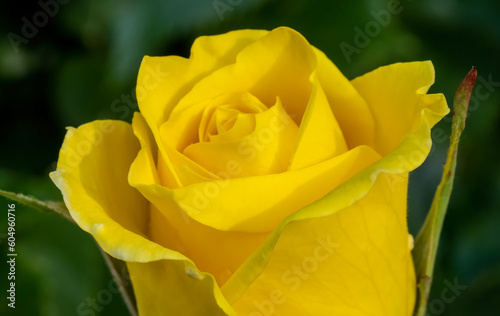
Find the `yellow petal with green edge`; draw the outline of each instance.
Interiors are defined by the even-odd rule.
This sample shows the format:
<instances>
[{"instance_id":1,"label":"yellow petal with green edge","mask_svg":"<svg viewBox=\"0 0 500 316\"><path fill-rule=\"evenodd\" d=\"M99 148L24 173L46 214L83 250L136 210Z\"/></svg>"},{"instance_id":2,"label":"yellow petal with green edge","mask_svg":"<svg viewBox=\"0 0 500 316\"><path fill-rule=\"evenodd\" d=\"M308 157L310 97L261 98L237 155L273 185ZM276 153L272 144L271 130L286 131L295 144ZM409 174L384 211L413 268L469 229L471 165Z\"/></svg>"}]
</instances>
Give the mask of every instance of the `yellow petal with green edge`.
<instances>
[{"instance_id":1,"label":"yellow petal with green edge","mask_svg":"<svg viewBox=\"0 0 500 316\"><path fill-rule=\"evenodd\" d=\"M135 189L129 186L127 179L130 165L138 153L140 146L129 124L121 121L95 121L76 128L69 128L61 149L56 171L49 175L61 191L66 205L75 222L84 230L92 234L103 250L116 258L126 261L134 266L141 265L141 273L145 275L157 274L170 278L172 271L183 273L176 278L188 280L183 284L175 284L179 296L188 297L192 295L192 287L198 289L199 299L196 307L188 303L184 307L184 315L196 315L201 305L208 310L219 311L213 315L236 315L232 309L224 299L212 275L198 271L191 260L178 252L165 248L149 240L149 202ZM147 295L151 295L151 288L145 287L140 277L135 277L138 270L132 270L132 281L142 316L170 315L165 313L157 313L160 304L165 310L177 308L180 303L171 298L165 297L154 306L143 300ZM161 279L157 276L156 280L162 284L171 284L171 279Z\"/></svg>"},{"instance_id":2,"label":"yellow petal with green edge","mask_svg":"<svg viewBox=\"0 0 500 316\"><path fill-rule=\"evenodd\" d=\"M407 173L394 185L390 175L380 174L368 194L352 205L334 214L317 218L306 219L290 223L282 233L263 272L248 288L244 294L231 305L239 315L280 315L284 316L299 315L392 315L396 316L411 315L415 299L415 277L408 237L406 218Z\"/></svg>"},{"instance_id":3,"label":"yellow petal with green edge","mask_svg":"<svg viewBox=\"0 0 500 316\"><path fill-rule=\"evenodd\" d=\"M136 235L145 236L149 219L148 202L134 189L127 184L127 175L130 164L139 150L139 145L131 131L130 124L116 121L95 121L81 126L77 129L69 127L60 152L56 171L49 174L62 193L71 215L83 230L91 233L108 250L115 248L117 240L108 236L103 226L106 221L113 221L112 231L120 228ZM111 153L116 153L111 157L107 156ZM116 176L110 177L114 172ZM129 249L134 249L132 244ZM123 209L132 211L121 211Z\"/></svg>"},{"instance_id":4,"label":"yellow petal with green edge","mask_svg":"<svg viewBox=\"0 0 500 316\"><path fill-rule=\"evenodd\" d=\"M390 180L387 184L390 190L395 190L402 184L406 184L406 174L420 165L426 158L430 150L432 143L430 135L430 129L437 122L436 118L442 118L448 111L445 98L439 95L419 95L421 103L429 105L420 111L415 119L419 124L418 128L412 133L404 135L401 142L393 151L360 172L322 198L287 217L261 246L232 276L222 287L222 291L230 303L234 303L242 297L250 286L254 283L265 270L267 265L273 256L273 251L276 244L280 239L281 234L297 222L333 215L346 209L358 202L369 193L380 174L388 174L383 178ZM422 82L423 86L429 85L434 80L431 75L428 82ZM418 91L421 87L415 86L413 91Z\"/></svg>"},{"instance_id":5,"label":"yellow petal with green edge","mask_svg":"<svg viewBox=\"0 0 500 316\"><path fill-rule=\"evenodd\" d=\"M155 57L145 56L140 66L137 82L136 92L140 110L151 129L157 143L162 144L159 135L159 128L168 118L173 109L184 95L202 78L219 68L234 62L237 55L241 49L268 33L268 31L256 30L242 30L215 36L207 36L199 37L192 46L190 59L177 56ZM182 183L174 169L174 164L161 145L159 146L161 163L164 167L165 183L172 187L182 186Z\"/></svg>"},{"instance_id":6,"label":"yellow petal with green edge","mask_svg":"<svg viewBox=\"0 0 500 316\"><path fill-rule=\"evenodd\" d=\"M311 81L313 88L310 99L301 122L297 144L289 169L290 170L300 169L329 159L347 152L347 146L343 134L335 117L316 73L315 71L311 76Z\"/></svg>"},{"instance_id":7,"label":"yellow petal with green edge","mask_svg":"<svg viewBox=\"0 0 500 316\"><path fill-rule=\"evenodd\" d=\"M142 187L141 192L167 216L172 207L159 206L157 201L166 201L174 199L176 204L194 221L221 231L233 231L259 233L270 232L287 216L325 195L339 185L380 158L378 154L366 146L359 146L353 150L324 162L302 169L278 174L195 183L185 187L172 190L168 188L150 185L145 192L146 187ZM234 166L228 165L226 170L234 170ZM155 201L150 198L151 194L156 197Z\"/></svg>"},{"instance_id":8,"label":"yellow petal with green edge","mask_svg":"<svg viewBox=\"0 0 500 316\"><path fill-rule=\"evenodd\" d=\"M434 68L431 61L422 62L398 63L382 67L352 80L352 84L368 104L374 117L376 129L375 149L384 156L396 148L405 134L414 132L420 125L420 114L423 109L430 109L438 114L428 117L428 123L432 126L440 120L443 115L449 112L443 95L439 94L431 95L425 95L429 88L434 82Z\"/></svg>"},{"instance_id":9,"label":"yellow petal with green edge","mask_svg":"<svg viewBox=\"0 0 500 316\"><path fill-rule=\"evenodd\" d=\"M353 148L360 145L365 145L373 147L375 138L375 123L371 111L366 102L360 95L349 81L325 54L318 49L314 48L317 58L317 73L321 84L332 109L335 117L344 135L348 148Z\"/></svg>"}]
</instances>

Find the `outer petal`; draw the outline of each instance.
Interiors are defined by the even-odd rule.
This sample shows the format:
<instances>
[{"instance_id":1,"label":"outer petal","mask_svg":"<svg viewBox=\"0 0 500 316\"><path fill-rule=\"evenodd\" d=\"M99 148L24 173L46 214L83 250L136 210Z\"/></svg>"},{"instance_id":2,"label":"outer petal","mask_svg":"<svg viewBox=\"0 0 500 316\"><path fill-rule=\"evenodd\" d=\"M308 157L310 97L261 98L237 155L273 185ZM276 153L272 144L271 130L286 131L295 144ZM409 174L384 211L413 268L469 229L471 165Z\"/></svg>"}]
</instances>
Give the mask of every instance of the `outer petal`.
<instances>
[{"instance_id":1,"label":"outer petal","mask_svg":"<svg viewBox=\"0 0 500 316\"><path fill-rule=\"evenodd\" d=\"M149 240L149 202L142 197L137 190L129 186L127 180L128 170L139 149L139 143L134 136L130 125L120 121L96 121L81 126L77 129L69 128L60 152L57 171L51 173L51 178L61 191L71 215L82 229L92 234L104 251L117 258L128 262L141 316L172 315L172 311L183 309L183 315L199 315L200 307L209 310L214 315L234 315L234 312L222 296L219 288L210 274L200 273L189 259L177 252L165 248ZM151 275L156 275L155 280L156 284L169 284L175 287L178 297L163 297L154 301L147 300L156 291L151 288ZM193 291L197 293L197 306L182 299L193 295ZM172 284L174 278L178 283Z\"/></svg>"},{"instance_id":2,"label":"outer petal","mask_svg":"<svg viewBox=\"0 0 500 316\"><path fill-rule=\"evenodd\" d=\"M415 298L415 279L406 223L406 209L407 173L402 181L392 187L390 176L380 175L367 195L349 207L337 213L324 217L291 222L281 235L273 251L271 258L262 274L253 282L243 296L232 305L240 315L309 315L313 316L342 315L356 316L367 315L391 315L396 316L411 315Z\"/></svg>"},{"instance_id":3,"label":"outer petal","mask_svg":"<svg viewBox=\"0 0 500 316\"><path fill-rule=\"evenodd\" d=\"M93 235L103 248L113 253L121 250L121 241L114 236L114 232L121 231L139 237L146 237L149 218L149 204L138 192L127 184L127 175L130 164L139 151L139 145L131 131L130 125L126 123L117 121L95 121L81 126L77 129L69 128L60 152L58 163L56 171L50 174L51 178L62 192L71 215L82 228ZM142 243L136 239L134 243L130 244L129 250L138 249ZM104 229L104 223L112 225Z\"/></svg>"},{"instance_id":4,"label":"outer petal","mask_svg":"<svg viewBox=\"0 0 500 316\"><path fill-rule=\"evenodd\" d=\"M362 199L369 195L371 191L387 194L388 190L401 193L401 185L406 186L407 173L420 165L425 159L431 148L430 127L436 123L436 118L443 117L448 111L445 99L439 95L420 95L418 97L422 103L429 106L421 109L416 120L420 125L414 132L404 135L399 145L390 153L356 175L321 199L286 218L260 248L239 268L222 288L223 292L230 302L235 303L240 299L245 300L245 293L253 283L257 284L267 269L268 265L273 259L280 261L279 255L274 255L275 246L281 241L281 235L289 229L294 229L300 222L320 218L324 219L337 213L347 213L351 206L358 205L363 205ZM395 217L400 218L406 214L405 209L397 206L399 199L393 200L387 198L387 203L381 203L381 209L389 210L394 208L400 213ZM428 82L422 82L424 86L430 85L434 77L430 75ZM407 276L406 281L407 286L411 288L413 281ZM420 91L420 86L414 86L414 91ZM369 247L360 252L367 254ZM414 291L409 293L414 296ZM375 187L375 180L378 184ZM383 298L381 302L387 300Z\"/></svg>"},{"instance_id":5,"label":"outer petal","mask_svg":"<svg viewBox=\"0 0 500 316\"><path fill-rule=\"evenodd\" d=\"M434 68L431 61L423 62L399 63L379 68L353 80L352 84L366 101L374 117L376 129L375 149L384 156L398 146L405 134L414 132L421 124L421 113L423 109L430 109L438 114L427 117L428 123L432 126L437 123L448 110L443 94L425 95L429 88L434 82Z\"/></svg>"}]
</instances>

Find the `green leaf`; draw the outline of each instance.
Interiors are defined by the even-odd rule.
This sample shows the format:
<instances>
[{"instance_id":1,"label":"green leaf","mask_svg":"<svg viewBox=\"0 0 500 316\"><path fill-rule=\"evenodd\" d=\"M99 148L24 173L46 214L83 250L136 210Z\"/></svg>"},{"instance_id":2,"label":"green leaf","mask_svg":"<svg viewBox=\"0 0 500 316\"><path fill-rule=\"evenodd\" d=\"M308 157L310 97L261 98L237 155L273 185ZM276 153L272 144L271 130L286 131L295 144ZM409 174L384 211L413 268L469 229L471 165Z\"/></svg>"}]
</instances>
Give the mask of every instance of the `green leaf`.
<instances>
[{"instance_id":1,"label":"green leaf","mask_svg":"<svg viewBox=\"0 0 500 316\"><path fill-rule=\"evenodd\" d=\"M42 212L55 213L59 215L72 222L74 222L70 215L68 210L63 202L55 201L41 201L31 196L27 196L20 193L16 193L0 190L0 195L8 199L18 202L27 206L38 210Z\"/></svg>"},{"instance_id":2,"label":"green leaf","mask_svg":"<svg viewBox=\"0 0 500 316\"><path fill-rule=\"evenodd\" d=\"M452 129L450 139L450 143L441 181L437 189L428 215L416 239L413 254L418 282L419 300L416 305L417 316L425 316L428 298L430 292L435 261L440 235L452 190L457 160L458 145L461 134L464 130L470 96L474 84L477 77L477 72L474 66L464 79L457 90L455 95L453 109Z\"/></svg>"}]
</instances>

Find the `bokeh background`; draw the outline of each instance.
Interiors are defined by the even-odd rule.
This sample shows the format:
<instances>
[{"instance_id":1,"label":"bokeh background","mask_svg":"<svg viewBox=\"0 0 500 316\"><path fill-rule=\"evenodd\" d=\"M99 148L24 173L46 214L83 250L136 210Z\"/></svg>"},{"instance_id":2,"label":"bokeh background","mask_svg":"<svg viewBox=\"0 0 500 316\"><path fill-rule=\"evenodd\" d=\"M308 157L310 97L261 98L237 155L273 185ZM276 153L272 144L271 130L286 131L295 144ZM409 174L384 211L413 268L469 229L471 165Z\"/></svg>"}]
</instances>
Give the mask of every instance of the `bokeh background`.
<instances>
[{"instance_id":1,"label":"bokeh background","mask_svg":"<svg viewBox=\"0 0 500 316\"><path fill-rule=\"evenodd\" d=\"M493 0L402 0L392 4L402 12L390 13L390 21L377 22L374 12L389 11L388 2L380 0L346 1L294 0L155 0L144 2L125 0L41 1L58 5L46 7L53 15L43 20L43 6L35 1L1 2L0 11L0 188L32 195L42 199L61 200L60 194L47 176L54 168L66 126L76 126L95 119L117 119L129 121L136 108L134 90L137 72L143 55L179 55L188 57L190 46L196 37L245 28L271 29L284 25L298 30L313 44L325 52L349 79L383 65L401 61L432 60L436 70L436 82L429 92L443 92L451 106L456 87L474 64L480 74L471 103L466 130L460 145L459 160L454 191L445 223L438 255L429 315L500 315L500 154L500 2ZM0 198L0 293L0 315L77 315L82 303L87 305L109 286L111 278L93 238L62 219L17 205L17 310L7 309L6 292L7 288L6 241L7 200ZM447 146L451 118L447 117L436 128L433 151L422 167L412 173L409 195L409 229L415 236L424 219L439 180ZM115 294L108 304L98 304L79 315L127 315L121 296ZM464 286L451 301L442 302L443 291L455 282ZM368 35L366 40L355 37L360 31ZM35 29L24 26L36 19ZM352 45L348 54L341 49Z\"/></svg>"}]
</instances>

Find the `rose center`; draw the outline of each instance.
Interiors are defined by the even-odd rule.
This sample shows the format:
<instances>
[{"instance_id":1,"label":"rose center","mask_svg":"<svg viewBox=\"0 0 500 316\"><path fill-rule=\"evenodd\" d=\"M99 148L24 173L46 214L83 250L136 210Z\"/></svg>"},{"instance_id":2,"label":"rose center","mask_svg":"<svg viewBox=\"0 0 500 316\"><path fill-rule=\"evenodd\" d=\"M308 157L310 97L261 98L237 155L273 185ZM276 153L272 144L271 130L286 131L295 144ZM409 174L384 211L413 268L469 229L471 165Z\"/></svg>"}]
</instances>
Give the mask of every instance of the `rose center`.
<instances>
[{"instance_id":1,"label":"rose center","mask_svg":"<svg viewBox=\"0 0 500 316\"><path fill-rule=\"evenodd\" d=\"M247 92L229 95L214 100L204 107L198 129L198 141L189 145L181 152L188 157L209 171L217 175L226 169L229 161L233 167L236 163L241 171L233 177L242 177L284 172L289 166L290 158L296 142L298 130L296 123L290 118L278 98L273 106L267 107L258 98Z\"/></svg>"}]
</instances>

